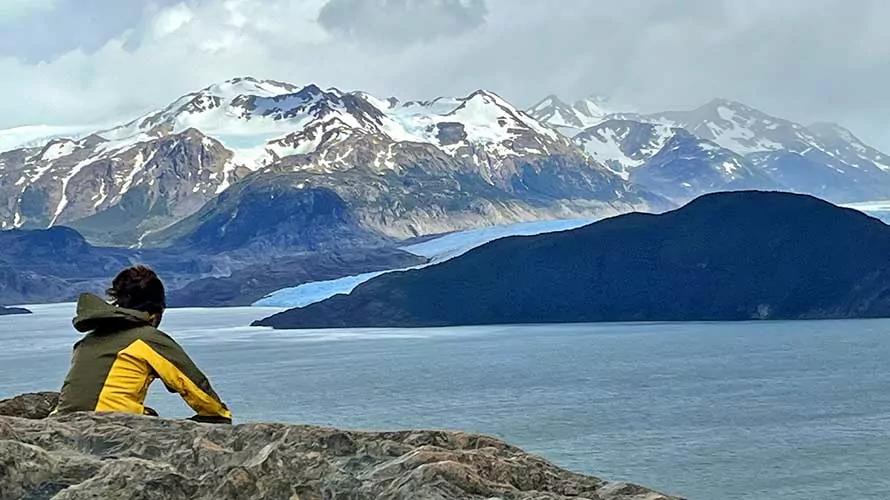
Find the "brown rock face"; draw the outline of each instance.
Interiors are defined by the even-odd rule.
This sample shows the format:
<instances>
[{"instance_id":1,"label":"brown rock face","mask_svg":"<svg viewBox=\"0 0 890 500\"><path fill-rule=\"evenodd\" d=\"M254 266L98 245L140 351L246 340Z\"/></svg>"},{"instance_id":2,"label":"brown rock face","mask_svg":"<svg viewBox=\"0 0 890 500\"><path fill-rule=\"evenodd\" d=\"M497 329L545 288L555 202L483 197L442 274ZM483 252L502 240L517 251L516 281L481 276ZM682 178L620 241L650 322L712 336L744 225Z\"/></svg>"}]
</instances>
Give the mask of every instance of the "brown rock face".
<instances>
[{"instance_id":1,"label":"brown rock face","mask_svg":"<svg viewBox=\"0 0 890 500\"><path fill-rule=\"evenodd\" d=\"M232 163L233 154L219 142L194 129L189 129L177 134L167 135L116 150L103 138L94 135L78 141L62 139L52 141L42 148L29 148L0 153L0 201L0 225L0 229L22 228L27 229L43 228L55 225L72 225L87 233L91 240L105 244L133 244L143 233L176 221L193 213L227 186L246 176L250 170Z\"/></svg>"},{"instance_id":2,"label":"brown rock face","mask_svg":"<svg viewBox=\"0 0 890 500\"><path fill-rule=\"evenodd\" d=\"M23 418L28 419L42 419L48 417L58 403L59 393L55 392L41 392L37 393L24 394L10 399L0 401L0 416L6 416Z\"/></svg>"},{"instance_id":3,"label":"brown rock face","mask_svg":"<svg viewBox=\"0 0 890 500\"><path fill-rule=\"evenodd\" d=\"M0 417L0 498L71 500L104 498L157 499L280 499L284 500L363 499L505 499L676 500L639 486L610 482L562 470L546 461L493 438L456 432L414 431L379 433L355 432L315 427L266 424L219 426L128 415L82 413L40 420ZM19 400L35 400L33 395Z\"/></svg>"}]
</instances>

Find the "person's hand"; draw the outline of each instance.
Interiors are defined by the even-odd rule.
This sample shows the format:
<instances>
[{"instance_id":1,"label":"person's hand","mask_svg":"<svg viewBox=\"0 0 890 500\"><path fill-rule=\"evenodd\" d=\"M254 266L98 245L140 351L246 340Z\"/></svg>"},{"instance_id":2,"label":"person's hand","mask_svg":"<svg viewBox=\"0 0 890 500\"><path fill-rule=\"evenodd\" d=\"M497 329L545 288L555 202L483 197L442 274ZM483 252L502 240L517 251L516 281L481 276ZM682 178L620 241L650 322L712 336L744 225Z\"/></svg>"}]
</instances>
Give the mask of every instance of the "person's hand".
<instances>
[{"instance_id":1,"label":"person's hand","mask_svg":"<svg viewBox=\"0 0 890 500\"><path fill-rule=\"evenodd\" d=\"M198 423L221 424L232 424L232 420L229 418L218 416L209 416L195 415L187 419Z\"/></svg>"},{"instance_id":2,"label":"person's hand","mask_svg":"<svg viewBox=\"0 0 890 500\"><path fill-rule=\"evenodd\" d=\"M158 417L160 417L159 416L158 412L151 408L146 406L147 407L144 407L143 415L147 416Z\"/></svg>"}]
</instances>

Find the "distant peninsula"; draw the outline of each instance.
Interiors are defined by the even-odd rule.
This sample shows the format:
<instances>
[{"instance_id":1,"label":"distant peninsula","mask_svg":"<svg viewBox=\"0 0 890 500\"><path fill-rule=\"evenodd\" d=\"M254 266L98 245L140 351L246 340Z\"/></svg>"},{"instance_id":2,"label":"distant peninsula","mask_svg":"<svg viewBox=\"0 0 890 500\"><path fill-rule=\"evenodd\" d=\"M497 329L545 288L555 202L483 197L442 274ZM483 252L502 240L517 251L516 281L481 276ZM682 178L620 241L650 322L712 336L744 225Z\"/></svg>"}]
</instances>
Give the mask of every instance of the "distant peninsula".
<instances>
[{"instance_id":1,"label":"distant peninsula","mask_svg":"<svg viewBox=\"0 0 890 500\"><path fill-rule=\"evenodd\" d=\"M31 311L24 308L8 307L0 306L0 316L11 315L31 314Z\"/></svg>"},{"instance_id":2,"label":"distant peninsula","mask_svg":"<svg viewBox=\"0 0 890 500\"><path fill-rule=\"evenodd\" d=\"M634 213L611 218L574 230L535 236L505 238L489 243L458 258L427 268L383 275L356 288L350 295L339 295L307 307L289 310L253 323L274 328L409 327L499 324L659 321L715 321L865 318L890 317L890 226L855 210L842 208L810 196L778 192L740 191L705 195L676 210L659 215Z\"/></svg>"}]
</instances>

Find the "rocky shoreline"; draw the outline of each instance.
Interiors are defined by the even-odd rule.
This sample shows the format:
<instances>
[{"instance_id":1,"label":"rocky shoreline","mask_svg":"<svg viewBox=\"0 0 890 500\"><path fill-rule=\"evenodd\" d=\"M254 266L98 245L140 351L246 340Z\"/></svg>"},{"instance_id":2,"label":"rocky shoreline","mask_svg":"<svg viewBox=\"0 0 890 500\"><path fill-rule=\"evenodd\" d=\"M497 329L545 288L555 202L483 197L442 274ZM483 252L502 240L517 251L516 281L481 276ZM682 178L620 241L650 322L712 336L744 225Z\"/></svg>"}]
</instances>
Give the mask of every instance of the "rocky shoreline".
<instances>
[{"instance_id":1,"label":"rocky shoreline","mask_svg":"<svg viewBox=\"0 0 890 500\"><path fill-rule=\"evenodd\" d=\"M257 423L223 426L128 415L84 413L45 418L54 404L55 393L38 393L0 402L0 438L0 498L71 500L103 498L125 498L147 500L179 498L200 499L364 500L453 499L480 500L495 499L681 500L636 485L608 481L563 470L542 459L494 438L458 432L412 430L399 432L357 432L309 426Z\"/></svg>"}]
</instances>

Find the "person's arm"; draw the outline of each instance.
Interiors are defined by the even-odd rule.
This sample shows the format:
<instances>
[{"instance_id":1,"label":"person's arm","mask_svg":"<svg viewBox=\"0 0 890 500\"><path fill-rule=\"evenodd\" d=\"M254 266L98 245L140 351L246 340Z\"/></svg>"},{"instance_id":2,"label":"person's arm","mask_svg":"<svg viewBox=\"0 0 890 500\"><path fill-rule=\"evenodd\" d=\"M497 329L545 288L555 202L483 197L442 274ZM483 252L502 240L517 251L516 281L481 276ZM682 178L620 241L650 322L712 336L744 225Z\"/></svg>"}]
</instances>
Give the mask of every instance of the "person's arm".
<instances>
[{"instance_id":1,"label":"person's arm","mask_svg":"<svg viewBox=\"0 0 890 500\"><path fill-rule=\"evenodd\" d=\"M143 354L146 360L168 389L177 392L197 414L195 419L199 421L231 422L232 414L212 388L209 381L185 352L173 339L159 331L158 334L145 339L145 343L147 348Z\"/></svg>"}]
</instances>

